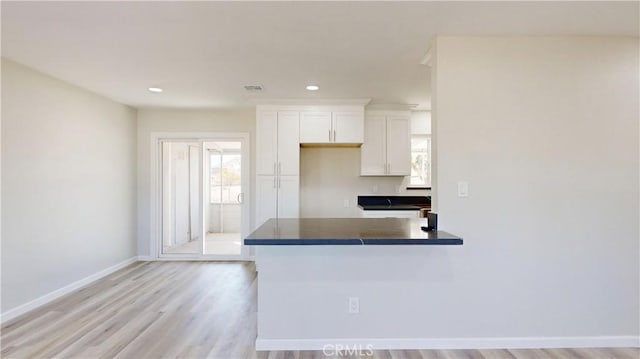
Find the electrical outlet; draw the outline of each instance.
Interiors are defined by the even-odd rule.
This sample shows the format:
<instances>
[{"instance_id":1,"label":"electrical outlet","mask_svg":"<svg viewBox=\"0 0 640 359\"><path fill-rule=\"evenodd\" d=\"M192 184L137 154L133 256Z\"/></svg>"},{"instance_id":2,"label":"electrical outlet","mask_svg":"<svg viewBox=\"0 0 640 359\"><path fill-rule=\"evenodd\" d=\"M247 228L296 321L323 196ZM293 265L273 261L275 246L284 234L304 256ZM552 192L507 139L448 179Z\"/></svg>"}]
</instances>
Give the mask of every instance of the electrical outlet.
<instances>
[{"instance_id":1,"label":"electrical outlet","mask_svg":"<svg viewBox=\"0 0 640 359\"><path fill-rule=\"evenodd\" d=\"M348 300L348 313L351 314L357 314L360 312L359 309L359 298L357 297L349 297Z\"/></svg>"},{"instance_id":2,"label":"electrical outlet","mask_svg":"<svg viewBox=\"0 0 640 359\"><path fill-rule=\"evenodd\" d=\"M343 202L343 204L344 208L348 208L349 206L349 200L347 199L346 198Z\"/></svg>"}]
</instances>

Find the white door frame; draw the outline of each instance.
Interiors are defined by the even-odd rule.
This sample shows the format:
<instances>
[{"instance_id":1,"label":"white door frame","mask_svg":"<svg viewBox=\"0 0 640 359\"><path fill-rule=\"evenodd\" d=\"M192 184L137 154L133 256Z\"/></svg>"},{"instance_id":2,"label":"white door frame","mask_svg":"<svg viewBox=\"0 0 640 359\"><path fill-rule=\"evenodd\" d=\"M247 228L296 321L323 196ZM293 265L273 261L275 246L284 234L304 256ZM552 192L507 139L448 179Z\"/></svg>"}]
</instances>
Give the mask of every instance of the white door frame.
<instances>
[{"instance_id":1,"label":"white door frame","mask_svg":"<svg viewBox=\"0 0 640 359\"><path fill-rule=\"evenodd\" d=\"M162 239L162 191L161 184L160 147L160 140L191 141L198 141L201 146L200 177L199 181L201 190L199 204L201 233L204 245L205 236L204 221L204 193L203 189L204 157L204 142L217 141L242 141L242 169L243 206L241 212L242 219L241 226L241 238L248 236L251 230L251 204L250 181L251 176L250 169L250 134L245 132L152 132L150 144L150 186L151 190L150 201L150 251L152 260L238 260L242 261L253 260L248 247L243 245L240 256L220 255L186 254L180 254L162 255L160 243Z\"/></svg>"}]
</instances>

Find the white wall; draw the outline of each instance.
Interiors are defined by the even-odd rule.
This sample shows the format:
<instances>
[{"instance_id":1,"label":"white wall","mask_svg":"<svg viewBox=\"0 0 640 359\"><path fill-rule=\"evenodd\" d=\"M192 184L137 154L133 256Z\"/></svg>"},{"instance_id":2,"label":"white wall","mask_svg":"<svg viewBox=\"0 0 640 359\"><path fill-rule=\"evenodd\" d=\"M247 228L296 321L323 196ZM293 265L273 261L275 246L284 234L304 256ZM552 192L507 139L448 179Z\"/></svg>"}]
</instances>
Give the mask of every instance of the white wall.
<instances>
[{"instance_id":1,"label":"white wall","mask_svg":"<svg viewBox=\"0 0 640 359\"><path fill-rule=\"evenodd\" d=\"M2 302L3 313L42 296L135 256L135 210L136 206L135 169L136 111L127 107L4 59L2 65Z\"/></svg>"},{"instance_id":2,"label":"white wall","mask_svg":"<svg viewBox=\"0 0 640 359\"><path fill-rule=\"evenodd\" d=\"M360 211L357 205L357 195L407 195L416 196L431 195L431 190L406 190L410 177L360 176L360 148L345 148L311 147L301 148L300 167L301 176L300 181L300 214L302 218L343 217L360 217ZM431 113L427 111L412 112L411 121L411 131L415 134L431 134ZM349 207L344 207L344 200L349 200Z\"/></svg>"},{"instance_id":3,"label":"white wall","mask_svg":"<svg viewBox=\"0 0 640 359\"><path fill-rule=\"evenodd\" d=\"M437 208L441 228L465 237L463 248L448 251L454 276L437 293L456 302L460 296L471 298L462 305L440 308L459 319L455 322L430 324L461 327L460 335L505 336L594 336L639 335L639 144L639 51L637 38L555 37L517 37L493 38L441 37L436 40L435 76L434 131L437 141ZM469 198L457 198L458 180L470 181Z\"/></svg>"},{"instance_id":4,"label":"white wall","mask_svg":"<svg viewBox=\"0 0 640 359\"><path fill-rule=\"evenodd\" d=\"M434 128L438 143L438 210L441 228L465 238L462 246L396 246L392 248L344 246L263 246L256 253L260 274L258 345L262 348L321 349L324 344L373 344L378 348L416 348L630 346L639 344L639 154L639 39L623 38L507 38L440 38L436 41ZM331 180L343 169L345 178L354 176L357 156L340 149L322 159L324 148L303 156L303 170L309 157L336 162ZM470 181L470 197L457 198L457 180ZM348 314L348 297L359 297L360 314ZM342 190L337 183L322 195ZM356 182L345 182L348 188L357 188ZM320 169L312 174L325 176Z\"/></svg>"},{"instance_id":5,"label":"white wall","mask_svg":"<svg viewBox=\"0 0 640 359\"><path fill-rule=\"evenodd\" d=\"M327 148L321 147L319 148L301 148L300 165L300 214L301 218L346 217L360 217L360 210L357 206L357 195L427 195L427 190L406 190L408 177L381 177L360 176L360 148ZM344 200L349 200L349 207L344 207Z\"/></svg>"},{"instance_id":6,"label":"white wall","mask_svg":"<svg viewBox=\"0 0 640 359\"><path fill-rule=\"evenodd\" d=\"M255 172L255 109L239 110L176 110L162 109L154 110L141 108L138 112L138 207L138 255L143 256L150 256L150 235L149 231L150 215L150 140L152 132L249 132L251 137L251 173ZM254 179L252 175L251 182L251 203L253 207ZM250 212L255 213L252 207Z\"/></svg>"}]
</instances>

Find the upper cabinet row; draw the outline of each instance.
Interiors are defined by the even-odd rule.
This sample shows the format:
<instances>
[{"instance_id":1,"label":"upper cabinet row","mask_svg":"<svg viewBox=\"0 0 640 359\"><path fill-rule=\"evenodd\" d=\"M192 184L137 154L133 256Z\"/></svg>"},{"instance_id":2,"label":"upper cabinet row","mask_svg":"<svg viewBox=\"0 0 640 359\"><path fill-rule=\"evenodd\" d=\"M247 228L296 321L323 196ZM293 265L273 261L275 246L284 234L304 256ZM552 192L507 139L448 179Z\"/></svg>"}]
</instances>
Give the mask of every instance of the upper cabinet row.
<instances>
[{"instance_id":1,"label":"upper cabinet row","mask_svg":"<svg viewBox=\"0 0 640 359\"><path fill-rule=\"evenodd\" d=\"M361 148L361 176L409 176L411 172L410 118L410 112L406 111L378 111L366 113L365 127L364 142Z\"/></svg>"},{"instance_id":2,"label":"upper cabinet row","mask_svg":"<svg viewBox=\"0 0 640 359\"><path fill-rule=\"evenodd\" d=\"M362 144L364 140L364 115L362 111L320 111L314 112L308 111L300 112L300 144Z\"/></svg>"}]
</instances>

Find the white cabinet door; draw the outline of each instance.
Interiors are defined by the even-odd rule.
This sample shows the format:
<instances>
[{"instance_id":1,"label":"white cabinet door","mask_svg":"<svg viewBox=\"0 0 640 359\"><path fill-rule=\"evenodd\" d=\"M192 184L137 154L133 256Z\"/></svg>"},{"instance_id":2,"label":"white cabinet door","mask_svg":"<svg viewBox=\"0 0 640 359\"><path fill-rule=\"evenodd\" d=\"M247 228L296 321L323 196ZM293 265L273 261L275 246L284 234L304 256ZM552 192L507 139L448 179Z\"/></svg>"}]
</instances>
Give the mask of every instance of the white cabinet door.
<instances>
[{"instance_id":1,"label":"white cabinet door","mask_svg":"<svg viewBox=\"0 0 640 359\"><path fill-rule=\"evenodd\" d=\"M258 227L271 218L276 218L277 214L277 178L274 176L268 176L258 175L256 178L256 210L255 225L254 229Z\"/></svg>"},{"instance_id":2,"label":"white cabinet door","mask_svg":"<svg viewBox=\"0 0 640 359\"><path fill-rule=\"evenodd\" d=\"M278 203L277 208L278 218L299 218L299 176L280 176L278 186Z\"/></svg>"},{"instance_id":3,"label":"white cabinet door","mask_svg":"<svg viewBox=\"0 0 640 359\"><path fill-rule=\"evenodd\" d=\"M256 174L261 175L276 175L277 156L278 120L276 111L269 111L267 112L257 112L256 133Z\"/></svg>"},{"instance_id":4,"label":"white cabinet door","mask_svg":"<svg viewBox=\"0 0 640 359\"><path fill-rule=\"evenodd\" d=\"M331 126L332 122L331 112L313 112L305 111L300 113L300 119L299 136L300 143L331 143L333 138Z\"/></svg>"},{"instance_id":5,"label":"white cabinet door","mask_svg":"<svg viewBox=\"0 0 640 359\"><path fill-rule=\"evenodd\" d=\"M411 168L411 161L409 117L391 116L387 116L386 125L386 132L387 172L388 175L401 176L409 176Z\"/></svg>"},{"instance_id":6,"label":"white cabinet door","mask_svg":"<svg viewBox=\"0 0 640 359\"><path fill-rule=\"evenodd\" d=\"M279 175L299 175L299 156L300 152L299 145L299 113L295 111L284 111L282 112L278 112L277 149L278 165L277 163Z\"/></svg>"},{"instance_id":7,"label":"white cabinet door","mask_svg":"<svg viewBox=\"0 0 640 359\"><path fill-rule=\"evenodd\" d=\"M361 112L349 111L351 112L332 112L332 125L333 135L332 142L346 144L360 144L364 142L364 114Z\"/></svg>"},{"instance_id":8,"label":"white cabinet door","mask_svg":"<svg viewBox=\"0 0 640 359\"><path fill-rule=\"evenodd\" d=\"M369 116L366 121L364 132L364 142L361 148L361 175L386 175L386 123L385 116Z\"/></svg>"}]
</instances>

